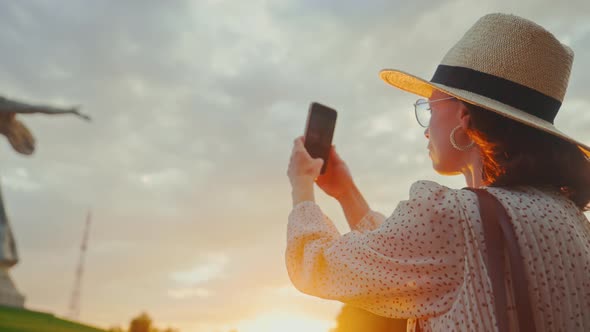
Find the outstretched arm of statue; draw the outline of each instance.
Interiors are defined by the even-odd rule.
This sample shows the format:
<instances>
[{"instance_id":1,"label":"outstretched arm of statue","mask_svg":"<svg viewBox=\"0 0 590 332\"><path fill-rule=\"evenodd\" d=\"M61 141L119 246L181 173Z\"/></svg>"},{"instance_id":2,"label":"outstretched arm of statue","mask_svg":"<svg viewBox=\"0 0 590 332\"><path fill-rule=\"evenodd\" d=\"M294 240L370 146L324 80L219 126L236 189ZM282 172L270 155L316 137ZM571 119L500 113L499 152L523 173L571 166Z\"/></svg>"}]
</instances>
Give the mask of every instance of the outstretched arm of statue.
<instances>
[{"instance_id":1,"label":"outstretched arm of statue","mask_svg":"<svg viewBox=\"0 0 590 332\"><path fill-rule=\"evenodd\" d=\"M20 102L0 97L0 112L28 113L58 114L66 114L68 113L77 115L86 120L90 120L89 116L79 112L79 107L61 108L54 107L50 106L40 105L34 105Z\"/></svg>"}]
</instances>

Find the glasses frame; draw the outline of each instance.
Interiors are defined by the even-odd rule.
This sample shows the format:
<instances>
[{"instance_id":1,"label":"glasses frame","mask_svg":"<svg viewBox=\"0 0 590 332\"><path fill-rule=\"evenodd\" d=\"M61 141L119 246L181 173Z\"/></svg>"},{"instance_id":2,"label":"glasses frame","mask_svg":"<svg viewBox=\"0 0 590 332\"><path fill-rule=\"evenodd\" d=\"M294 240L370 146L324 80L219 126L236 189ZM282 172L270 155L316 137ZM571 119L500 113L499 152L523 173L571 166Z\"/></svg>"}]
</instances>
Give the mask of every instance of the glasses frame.
<instances>
[{"instance_id":1,"label":"glasses frame","mask_svg":"<svg viewBox=\"0 0 590 332\"><path fill-rule=\"evenodd\" d=\"M441 101L453 99L456 99L456 97L446 97L448 98L443 98L434 100L430 100L421 98L419 99L413 104L415 112L415 117L420 126L424 128L428 128L430 124L430 117L427 125L422 124L419 118L418 113L418 106L420 105L427 104L429 105L436 102ZM427 107L426 111L427 110L431 111L431 109Z\"/></svg>"}]
</instances>

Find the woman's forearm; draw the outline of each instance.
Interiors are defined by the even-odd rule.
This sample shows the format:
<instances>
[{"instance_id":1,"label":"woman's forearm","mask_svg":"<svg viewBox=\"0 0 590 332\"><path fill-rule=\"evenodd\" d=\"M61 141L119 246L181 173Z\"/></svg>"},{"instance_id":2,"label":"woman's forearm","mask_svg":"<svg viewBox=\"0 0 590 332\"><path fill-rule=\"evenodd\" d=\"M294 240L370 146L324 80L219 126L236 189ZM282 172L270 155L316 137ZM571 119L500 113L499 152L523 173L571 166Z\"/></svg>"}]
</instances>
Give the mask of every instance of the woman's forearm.
<instances>
[{"instance_id":1,"label":"woman's forearm","mask_svg":"<svg viewBox=\"0 0 590 332\"><path fill-rule=\"evenodd\" d=\"M292 197L293 207L300 203L304 201L315 201L314 192L314 187L313 180L309 181L298 181L292 188Z\"/></svg>"},{"instance_id":2,"label":"woman's forearm","mask_svg":"<svg viewBox=\"0 0 590 332\"><path fill-rule=\"evenodd\" d=\"M338 200L343 210L348 223L351 229L356 229L357 224L370 210L368 203L366 201L354 183L351 183L350 188L343 196L338 198Z\"/></svg>"}]
</instances>

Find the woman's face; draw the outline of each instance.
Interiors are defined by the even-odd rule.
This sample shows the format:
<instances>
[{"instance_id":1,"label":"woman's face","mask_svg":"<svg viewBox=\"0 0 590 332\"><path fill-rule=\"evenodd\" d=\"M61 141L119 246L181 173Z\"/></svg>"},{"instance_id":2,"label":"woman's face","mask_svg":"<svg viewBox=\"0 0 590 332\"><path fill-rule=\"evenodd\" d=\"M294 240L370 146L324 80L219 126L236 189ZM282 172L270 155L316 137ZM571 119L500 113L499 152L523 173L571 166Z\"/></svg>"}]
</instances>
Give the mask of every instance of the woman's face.
<instances>
[{"instance_id":1,"label":"woman's face","mask_svg":"<svg viewBox=\"0 0 590 332\"><path fill-rule=\"evenodd\" d=\"M457 150L453 147L450 141L450 135L453 129L460 124L467 126L469 116L461 102L456 99L449 99L431 103L431 114L430 125L425 131L425 135L428 140L428 145L429 155L432 161L433 167L438 173L445 175L452 175L460 173L465 164L466 152ZM457 144L464 146L468 144L470 140L467 136L463 127L458 129L455 134L455 139ZM429 101L452 97L444 93L438 91L434 91Z\"/></svg>"}]
</instances>

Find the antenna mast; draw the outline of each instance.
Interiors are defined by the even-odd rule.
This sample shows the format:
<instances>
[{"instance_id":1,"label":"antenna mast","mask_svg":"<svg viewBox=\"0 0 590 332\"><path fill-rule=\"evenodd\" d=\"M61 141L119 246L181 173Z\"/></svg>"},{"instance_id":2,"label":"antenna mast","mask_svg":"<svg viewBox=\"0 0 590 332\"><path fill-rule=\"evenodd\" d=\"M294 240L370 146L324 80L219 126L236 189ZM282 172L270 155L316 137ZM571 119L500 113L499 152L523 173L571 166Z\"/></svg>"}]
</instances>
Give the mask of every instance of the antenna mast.
<instances>
[{"instance_id":1,"label":"antenna mast","mask_svg":"<svg viewBox=\"0 0 590 332\"><path fill-rule=\"evenodd\" d=\"M85 257L91 221L91 211L89 210L88 212L83 235L83 238L80 249L80 255L76 271L74 288L71 296L69 308L69 318L77 320L80 313L80 300L81 294L82 280L84 269Z\"/></svg>"}]
</instances>

